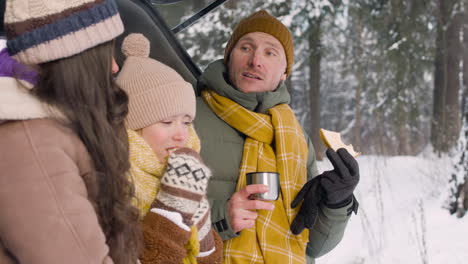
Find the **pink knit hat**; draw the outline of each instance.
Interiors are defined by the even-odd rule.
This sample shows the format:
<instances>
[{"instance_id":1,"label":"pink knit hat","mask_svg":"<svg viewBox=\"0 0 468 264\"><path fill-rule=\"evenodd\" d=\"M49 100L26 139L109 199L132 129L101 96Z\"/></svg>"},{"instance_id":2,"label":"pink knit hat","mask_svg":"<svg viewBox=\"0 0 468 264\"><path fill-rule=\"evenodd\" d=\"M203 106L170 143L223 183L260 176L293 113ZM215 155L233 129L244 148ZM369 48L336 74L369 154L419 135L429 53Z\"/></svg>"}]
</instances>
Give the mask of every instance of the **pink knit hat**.
<instances>
[{"instance_id":1,"label":"pink knit hat","mask_svg":"<svg viewBox=\"0 0 468 264\"><path fill-rule=\"evenodd\" d=\"M195 117L195 94L192 85L184 80L176 71L160 62L148 57L150 52L150 42L141 34L134 33L127 36L124 40L122 46L122 51L127 58L116 80L118 85L127 92L129 99L129 113L126 120L127 127L133 130L141 129L169 117L181 114L186 114L193 118Z\"/></svg>"}]
</instances>

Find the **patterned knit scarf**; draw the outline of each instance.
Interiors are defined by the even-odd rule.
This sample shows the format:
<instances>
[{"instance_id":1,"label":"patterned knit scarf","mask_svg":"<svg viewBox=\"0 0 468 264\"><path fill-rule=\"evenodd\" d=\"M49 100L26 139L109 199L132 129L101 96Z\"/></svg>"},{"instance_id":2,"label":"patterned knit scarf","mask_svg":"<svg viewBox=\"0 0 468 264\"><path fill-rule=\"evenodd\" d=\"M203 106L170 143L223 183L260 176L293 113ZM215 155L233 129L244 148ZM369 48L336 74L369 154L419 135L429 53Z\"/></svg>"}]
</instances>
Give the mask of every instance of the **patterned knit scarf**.
<instances>
[{"instance_id":1,"label":"patterned knit scarf","mask_svg":"<svg viewBox=\"0 0 468 264\"><path fill-rule=\"evenodd\" d=\"M151 148L139 134L133 130L127 129L129 144L131 169L130 167L131 180L134 184L135 188L135 195L136 199L132 202L139 210L141 219L145 216L154 200L159 189L160 181L167 164L159 162L159 161ZM189 128L189 139L186 146L193 149L198 152L200 151L200 141L192 125Z\"/></svg>"},{"instance_id":2,"label":"patterned knit scarf","mask_svg":"<svg viewBox=\"0 0 468 264\"><path fill-rule=\"evenodd\" d=\"M280 263L288 264L305 263L305 250L308 239L308 230L303 231L300 235L294 236L290 230L290 226L299 209L290 208L291 202L307 180L307 161L308 149L302 129L289 106L285 104L278 105L268 110L267 114L256 113L248 110L231 100L212 91L203 91L202 96L211 109L222 119L230 125L247 136L245 141L239 178L235 190L239 190L246 185L245 173L259 171L272 171L280 173L281 190L279 199L274 202L275 207L274 211L258 210L258 216L254 227L241 231L240 236L224 242L224 263Z\"/></svg>"}]
</instances>

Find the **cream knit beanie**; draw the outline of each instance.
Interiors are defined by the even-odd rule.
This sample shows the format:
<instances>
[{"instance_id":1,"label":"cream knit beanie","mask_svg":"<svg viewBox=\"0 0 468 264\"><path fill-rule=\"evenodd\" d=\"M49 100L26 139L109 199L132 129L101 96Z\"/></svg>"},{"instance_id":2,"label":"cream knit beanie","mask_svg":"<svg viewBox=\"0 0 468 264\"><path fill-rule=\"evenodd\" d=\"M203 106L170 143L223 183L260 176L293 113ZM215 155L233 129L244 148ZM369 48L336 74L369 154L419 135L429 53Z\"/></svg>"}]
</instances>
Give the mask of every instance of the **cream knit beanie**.
<instances>
[{"instance_id":1,"label":"cream knit beanie","mask_svg":"<svg viewBox=\"0 0 468 264\"><path fill-rule=\"evenodd\" d=\"M160 62L148 57L150 52L150 42L141 34L134 33L127 36L124 40L122 46L122 52L127 58L116 80L118 85L127 92L129 99L129 113L126 120L126 126L133 130L141 129L169 117L181 114L186 114L193 118L195 117L195 94L192 85L184 80L176 71Z\"/></svg>"}]
</instances>

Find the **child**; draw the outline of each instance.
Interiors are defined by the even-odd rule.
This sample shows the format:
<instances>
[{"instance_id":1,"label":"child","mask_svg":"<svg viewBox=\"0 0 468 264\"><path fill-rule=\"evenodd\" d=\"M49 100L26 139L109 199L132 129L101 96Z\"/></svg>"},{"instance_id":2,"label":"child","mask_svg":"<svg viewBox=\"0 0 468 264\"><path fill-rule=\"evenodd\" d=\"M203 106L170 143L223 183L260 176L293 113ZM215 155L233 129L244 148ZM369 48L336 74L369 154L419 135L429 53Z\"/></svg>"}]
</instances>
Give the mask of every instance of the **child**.
<instances>
[{"instance_id":1,"label":"child","mask_svg":"<svg viewBox=\"0 0 468 264\"><path fill-rule=\"evenodd\" d=\"M198 153L200 146L199 140L191 124L195 114L195 96L192 86L171 68L149 57L149 42L142 34L131 34L124 39L122 50L127 58L116 81L129 95L129 112L126 122L130 145L131 175L135 184L137 197L136 204L140 210L145 243L141 259L142 263L221 263L222 243L217 233L211 229L210 208L206 195L207 185L211 172L203 163Z\"/></svg>"},{"instance_id":2,"label":"child","mask_svg":"<svg viewBox=\"0 0 468 264\"><path fill-rule=\"evenodd\" d=\"M128 101L127 94L115 85L111 72L113 57L113 39L123 32L123 26L114 0L76 0L72 1L54 0L7 0L4 21L8 50L0 53L0 263L34 264L57 263L78 264L87 263L128 264L137 263L139 238L138 214L131 204L132 186L127 177L129 155L124 124Z\"/></svg>"}]
</instances>

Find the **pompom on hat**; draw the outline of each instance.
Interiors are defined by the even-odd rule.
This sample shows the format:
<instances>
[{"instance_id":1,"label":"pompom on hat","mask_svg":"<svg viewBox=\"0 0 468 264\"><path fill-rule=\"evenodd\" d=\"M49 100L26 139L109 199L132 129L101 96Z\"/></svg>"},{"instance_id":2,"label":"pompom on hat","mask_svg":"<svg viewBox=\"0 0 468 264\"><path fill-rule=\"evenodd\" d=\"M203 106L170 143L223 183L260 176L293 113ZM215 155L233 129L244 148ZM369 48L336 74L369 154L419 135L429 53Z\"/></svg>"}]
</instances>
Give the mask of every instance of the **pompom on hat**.
<instances>
[{"instance_id":1,"label":"pompom on hat","mask_svg":"<svg viewBox=\"0 0 468 264\"><path fill-rule=\"evenodd\" d=\"M72 56L98 45L112 40L123 32L124 28L114 0L6 0L6 6L4 18L4 27L7 40L8 51L11 56L23 64L38 64Z\"/></svg>"},{"instance_id":2,"label":"pompom on hat","mask_svg":"<svg viewBox=\"0 0 468 264\"><path fill-rule=\"evenodd\" d=\"M160 62L148 57L150 52L150 43L142 34L136 33L132 33L125 38L122 44L122 52L127 57L116 81L119 86L126 91L129 97L129 111L126 121L126 126L133 130L138 130L158 122L166 118L181 114L186 114L193 118L195 117L195 94L192 85L184 80L175 70Z\"/></svg>"},{"instance_id":3,"label":"pompom on hat","mask_svg":"<svg viewBox=\"0 0 468 264\"><path fill-rule=\"evenodd\" d=\"M224 61L227 65L232 50L240 38L248 33L257 32L261 32L269 34L279 40L283 47L286 55L287 64L286 75L289 76L291 72L294 61L294 53L293 38L291 33L287 27L280 21L264 10L260 10L245 18L240 21L234 30L225 48Z\"/></svg>"}]
</instances>

